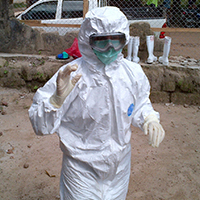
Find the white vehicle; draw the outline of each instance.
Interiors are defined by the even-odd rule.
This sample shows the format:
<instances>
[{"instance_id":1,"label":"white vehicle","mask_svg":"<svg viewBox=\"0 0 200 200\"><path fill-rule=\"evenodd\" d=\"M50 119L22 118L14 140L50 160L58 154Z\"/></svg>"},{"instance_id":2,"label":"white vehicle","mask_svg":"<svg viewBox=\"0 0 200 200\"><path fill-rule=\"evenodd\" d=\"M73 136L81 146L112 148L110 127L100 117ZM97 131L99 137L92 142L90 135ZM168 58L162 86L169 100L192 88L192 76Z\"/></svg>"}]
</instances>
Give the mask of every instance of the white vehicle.
<instances>
[{"instance_id":1,"label":"white vehicle","mask_svg":"<svg viewBox=\"0 0 200 200\"><path fill-rule=\"evenodd\" d=\"M83 20L83 1L77 0L39 0L24 11L16 18L22 20L40 20L44 26L30 25L34 28L41 28L48 32L53 32L57 31L60 35L64 35L68 32L74 30L79 30L78 26L80 26ZM131 8L123 11L128 18L130 23L137 22L141 21L148 22L152 28L162 28L166 21L165 17L161 16L151 17L150 15L148 18L140 17L134 17L135 8ZM107 4L105 0L89 0L89 5L88 9L90 10L97 7L104 6ZM68 27L57 27L64 24L68 24ZM139 16L141 12L137 12ZM143 6L141 9L144 10ZM52 25L52 27L49 26ZM141 15L142 17L142 12Z\"/></svg>"},{"instance_id":2,"label":"white vehicle","mask_svg":"<svg viewBox=\"0 0 200 200\"><path fill-rule=\"evenodd\" d=\"M68 24L72 26L70 27L77 27L73 25L81 25L81 24L83 20L83 0L82 1L72 0L74 1L66 0L40 0L35 3L28 8L18 16L17 15L17 19L22 20L40 20L42 25L43 24L52 24L54 27L46 26L34 26L33 24L33 28L41 28L48 32L53 32L57 31L60 35L65 35L67 31L68 32L72 30L78 30L78 28L73 28L73 29L69 27L56 27L55 28L55 24ZM97 0L90 0L89 3L89 10L90 10L97 7Z\"/></svg>"}]
</instances>

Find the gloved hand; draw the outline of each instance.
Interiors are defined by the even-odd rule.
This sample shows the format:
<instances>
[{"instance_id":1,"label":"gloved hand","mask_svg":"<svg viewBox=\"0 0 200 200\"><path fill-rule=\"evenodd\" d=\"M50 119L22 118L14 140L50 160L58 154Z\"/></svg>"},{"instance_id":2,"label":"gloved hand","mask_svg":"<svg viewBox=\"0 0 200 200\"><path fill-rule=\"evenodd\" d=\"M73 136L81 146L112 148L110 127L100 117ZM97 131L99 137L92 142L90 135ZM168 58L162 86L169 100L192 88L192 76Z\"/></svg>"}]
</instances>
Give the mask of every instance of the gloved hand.
<instances>
[{"instance_id":1,"label":"gloved hand","mask_svg":"<svg viewBox=\"0 0 200 200\"><path fill-rule=\"evenodd\" d=\"M64 71L60 70L57 77L57 88L55 93L51 96L50 101L50 102L54 107L59 108L60 108L66 98L74 87L75 85L81 77L82 76L81 74L77 74L71 81L70 79L70 75L72 71L76 71L78 67L78 65L76 64L74 65L69 65L63 70Z\"/></svg>"},{"instance_id":2,"label":"gloved hand","mask_svg":"<svg viewBox=\"0 0 200 200\"><path fill-rule=\"evenodd\" d=\"M151 114L145 118L143 127L144 131L144 133L146 136L149 132L149 144L154 147L158 147L159 145L163 140L165 136L165 132L163 128L159 122L158 118L153 114Z\"/></svg>"}]
</instances>

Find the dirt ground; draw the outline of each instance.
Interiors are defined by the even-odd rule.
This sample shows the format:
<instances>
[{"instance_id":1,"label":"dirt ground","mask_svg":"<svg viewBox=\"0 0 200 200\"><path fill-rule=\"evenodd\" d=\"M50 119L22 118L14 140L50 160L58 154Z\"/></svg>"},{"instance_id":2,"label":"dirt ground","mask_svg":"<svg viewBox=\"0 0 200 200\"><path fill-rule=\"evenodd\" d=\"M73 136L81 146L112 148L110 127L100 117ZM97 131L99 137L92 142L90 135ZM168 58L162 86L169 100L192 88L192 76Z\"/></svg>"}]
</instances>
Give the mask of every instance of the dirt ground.
<instances>
[{"instance_id":1,"label":"dirt ground","mask_svg":"<svg viewBox=\"0 0 200 200\"><path fill-rule=\"evenodd\" d=\"M170 33L166 33L166 36L168 36L172 38L170 51L170 55L176 56L180 56L193 58L198 60L199 58L200 60L200 39L199 41L200 36L200 32L172 32Z\"/></svg>"},{"instance_id":2,"label":"dirt ground","mask_svg":"<svg viewBox=\"0 0 200 200\"><path fill-rule=\"evenodd\" d=\"M133 128L131 143L132 143L132 164L129 189L127 197L127 200L196 200L200 199L200 136L200 107L196 106L165 104L153 104L155 110L159 111L161 116L161 122L166 132L166 136L159 148L154 148L148 145L148 137L143 134L139 129ZM57 135L43 136L36 136L33 130L28 117L28 109L32 102L33 93L29 93L24 89L19 90L0 87L0 178L0 199L5 200L54 200L59 199L59 179L61 167L62 153L59 147L59 141Z\"/></svg>"}]
</instances>

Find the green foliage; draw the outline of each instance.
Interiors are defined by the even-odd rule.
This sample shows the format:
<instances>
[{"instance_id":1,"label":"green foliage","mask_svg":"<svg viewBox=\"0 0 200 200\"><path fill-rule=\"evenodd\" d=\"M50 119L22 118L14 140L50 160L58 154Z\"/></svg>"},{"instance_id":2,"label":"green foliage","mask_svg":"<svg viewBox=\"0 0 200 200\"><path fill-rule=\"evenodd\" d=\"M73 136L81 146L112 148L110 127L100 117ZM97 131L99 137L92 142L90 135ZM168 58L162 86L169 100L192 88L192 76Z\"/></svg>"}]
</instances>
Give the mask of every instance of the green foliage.
<instances>
[{"instance_id":1,"label":"green foliage","mask_svg":"<svg viewBox=\"0 0 200 200\"><path fill-rule=\"evenodd\" d=\"M45 60L42 60L40 64L40 65L44 65L45 64Z\"/></svg>"},{"instance_id":2,"label":"green foliage","mask_svg":"<svg viewBox=\"0 0 200 200\"><path fill-rule=\"evenodd\" d=\"M37 76L40 78L44 77L44 74L39 72L37 72Z\"/></svg>"},{"instance_id":3,"label":"green foliage","mask_svg":"<svg viewBox=\"0 0 200 200\"><path fill-rule=\"evenodd\" d=\"M181 91L185 92L192 93L194 92L195 88L194 84L189 80L191 79L184 79L186 80L180 79L177 83L178 87L182 90Z\"/></svg>"},{"instance_id":4,"label":"green foliage","mask_svg":"<svg viewBox=\"0 0 200 200\"><path fill-rule=\"evenodd\" d=\"M183 81L184 80L180 79L177 84L178 84L179 87L182 85Z\"/></svg>"},{"instance_id":5,"label":"green foliage","mask_svg":"<svg viewBox=\"0 0 200 200\"><path fill-rule=\"evenodd\" d=\"M35 90L39 89L38 88L37 84L36 87L35 85L33 89Z\"/></svg>"}]
</instances>

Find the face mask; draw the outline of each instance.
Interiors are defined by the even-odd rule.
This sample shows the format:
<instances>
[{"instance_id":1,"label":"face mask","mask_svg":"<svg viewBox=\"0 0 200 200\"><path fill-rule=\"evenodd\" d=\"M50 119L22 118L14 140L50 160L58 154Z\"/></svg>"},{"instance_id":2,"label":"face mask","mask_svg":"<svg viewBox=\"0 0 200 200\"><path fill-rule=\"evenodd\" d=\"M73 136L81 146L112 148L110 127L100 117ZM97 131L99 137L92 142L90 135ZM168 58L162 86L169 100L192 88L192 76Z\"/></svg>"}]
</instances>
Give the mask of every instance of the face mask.
<instances>
[{"instance_id":1,"label":"face mask","mask_svg":"<svg viewBox=\"0 0 200 200\"><path fill-rule=\"evenodd\" d=\"M122 49L118 51L115 51L114 48L110 48L109 50L105 52L101 52L97 51L94 49L93 50L95 54L101 62L105 64L106 65L108 65L117 59L118 54L122 52Z\"/></svg>"}]
</instances>

